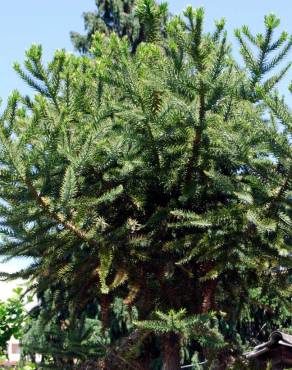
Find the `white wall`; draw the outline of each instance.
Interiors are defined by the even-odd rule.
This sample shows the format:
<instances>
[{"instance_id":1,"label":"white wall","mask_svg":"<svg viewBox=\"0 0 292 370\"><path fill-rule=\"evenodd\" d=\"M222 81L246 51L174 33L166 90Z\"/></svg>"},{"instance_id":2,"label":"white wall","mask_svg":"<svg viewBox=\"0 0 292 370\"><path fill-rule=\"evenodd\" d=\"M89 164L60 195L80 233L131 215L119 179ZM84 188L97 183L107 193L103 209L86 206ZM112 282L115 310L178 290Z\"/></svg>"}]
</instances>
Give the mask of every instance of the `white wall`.
<instances>
[{"instance_id":1,"label":"white wall","mask_svg":"<svg viewBox=\"0 0 292 370\"><path fill-rule=\"evenodd\" d=\"M19 279L11 282L4 282L0 281L0 300L4 301L8 299L13 293L13 289L24 284L24 281ZM28 262L15 260L16 261L2 262L2 264L0 260L0 271L2 272L13 273L23 268L28 264L26 263Z\"/></svg>"},{"instance_id":2,"label":"white wall","mask_svg":"<svg viewBox=\"0 0 292 370\"><path fill-rule=\"evenodd\" d=\"M13 336L7 344L7 353L9 362L15 363L13 362L19 362L20 360L21 355L20 352L19 340L16 340Z\"/></svg>"}]
</instances>

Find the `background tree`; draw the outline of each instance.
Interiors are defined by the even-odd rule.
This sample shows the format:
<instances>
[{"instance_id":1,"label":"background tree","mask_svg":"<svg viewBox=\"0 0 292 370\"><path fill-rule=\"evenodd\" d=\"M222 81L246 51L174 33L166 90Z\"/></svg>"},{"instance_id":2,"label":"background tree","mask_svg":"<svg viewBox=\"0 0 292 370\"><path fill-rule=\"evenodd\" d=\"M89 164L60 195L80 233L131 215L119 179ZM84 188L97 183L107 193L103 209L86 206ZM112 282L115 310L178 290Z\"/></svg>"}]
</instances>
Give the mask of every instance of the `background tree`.
<instances>
[{"instance_id":1,"label":"background tree","mask_svg":"<svg viewBox=\"0 0 292 370\"><path fill-rule=\"evenodd\" d=\"M17 339L21 337L26 319L26 311L24 307L24 302L21 296L22 290L21 288L16 288L14 291L14 296L8 299L6 302L0 301L0 354L6 354L7 347L7 343L13 335Z\"/></svg>"},{"instance_id":2,"label":"background tree","mask_svg":"<svg viewBox=\"0 0 292 370\"><path fill-rule=\"evenodd\" d=\"M6 236L0 253L20 257L34 257L30 267L13 276L35 279L34 289L40 294L53 287L53 306L62 301L63 307L69 306L76 316L86 309L96 300L100 305L100 317L104 331L110 326L110 315L116 297L137 310L136 329L113 345L104 358L104 367L147 369L162 365L165 370L176 370L184 359L180 353L186 348L192 353L197 352L209 362L230 368L228 348L243 332L240 319L248 327L244 309L252 306L251 314L263 309L268 283L275 281L275 286L267 302L278 309L280 304L289 306L289 294L280 294L284 288L287 293L290 263L288 239L290 235L291 147L289 142L291 113L281 100L274 98L274 83L267 89L262 83L268 71L266 64L276 66L279 61L270 59L269 52L279 51L281 60L291 47L290 39L273 41L272 36L279 22L273 15L265 18L266 50L262 65L250 54L254 65L258 65L260 78L253 85L250 65L240 69L232 57L223 21L216 22L214 32L203 32L204 10L187 7L183 17L174 17L167 25L167 38L161 43L153 36L133 53L127 40L115 35L94 34L90 58L71 56L60 50L46 68L42 63L42 48L35 45L28 51L24 70L16 63L15 70L37 93L33 100L14 92L1 119L1 159L0 194L4 201L1 207L3 231ZM239 356L238 339L232 356ZM187 328L189 335L184 338L181 328ZM227 344L222 349L222 334ZM111 360L119 355L119 363Z\"/></svg>"},{"instance_id":3,"label":"background tree","mask_svg":"<svg viewBox=\"0 0 292 370\"><path fill-rule=\"evenodd\" d=\"M89 53L92 43L92 38L95 32L101 32L107 34L114 32L120 37L127 37L132 51L135 51L140 43L147 40L151 35L157 37L157 30L160 36L165 35L165 24L168 16L167 3L161 3L158 6L154 0L141 1L137 3L135 0L116 0L112 1L106 0L96 0L97 12L85 12L83 15L86 34L82 35L76 32L71 32L71 39L74 46L80 53Z\"/></svg>"},{"instance_id":4,"label":"background tree","mask_svg":"<svg viewBox=\"0 0 292 370\"><path fill-rule=\"evenodd\" d=\"M32 361L35 362L35 354L42 354L42 362L41 366L62 369L80 369L83 365L88 367L90 363L95 364L94 369L99 361L102 366L102 361L111 345L124 336L128 335L133 328L133 321L136 316L136 311L130 312L120 299L116 299L112 306L112 310L109 325L105 330L102 324L101 317L100 307L98 303L94 303L88 306L78 315L74 312L70 312L70 307L65 305L60 299L55 300L54 293L47 290L39 299L39 304L33 308L30 313L30 318L23 330L22 341L22 353L31 357Z\"/></svg>"}]
</instances>

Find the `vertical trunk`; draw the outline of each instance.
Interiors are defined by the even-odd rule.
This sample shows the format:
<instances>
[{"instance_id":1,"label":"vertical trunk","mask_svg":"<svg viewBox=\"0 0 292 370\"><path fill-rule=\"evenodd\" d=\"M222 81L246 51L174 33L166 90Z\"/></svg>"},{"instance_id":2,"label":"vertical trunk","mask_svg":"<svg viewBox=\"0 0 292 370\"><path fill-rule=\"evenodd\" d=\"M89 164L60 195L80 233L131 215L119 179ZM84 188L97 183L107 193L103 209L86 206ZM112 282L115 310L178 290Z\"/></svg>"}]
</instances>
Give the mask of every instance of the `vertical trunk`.
<instances>
[{"instance_id":1,"label":"vertical trunk","mask_svg":"<svg viewBox=\"0 0 292 370\"><path fill-rule=\"evenodd\" d=\"M180 340L179 335L172 333L163 336L161 339L162 346L163 364L162 370L179 370L180 368Z\"/></svg>"},{"instance_id":2,"label":"vertical trunk","mask_svg":"<svg viewBox=\"0 0 292 370\"><path fill-rule=\"evenodd\" d=\"M110 324L110 306L111 308L112 299L110 295L104 294L100 297L101 314L101 318L102 326L103 331L104 331L109 328Z\"/></svg>"},{"instance_id":3,"label":"vertical trunk","mask_svg":"<svg viewBox=\"0 0 292 370\"><path fill-rule=\"evenodd\" d=\"M214 279L210 279L200 283L200 289L201 301L199 313L203 314L208 312L213 309L214 310L216 305L215 302L215 295L218 283L218 279ZM205 262L201 263L198 268L199 272L199 277L204 277L214 269L214 262L212 261Z\"/></svg>"},{"instance_id":4,"label":"vertical trunk","mask_svg":"<svg viewBox=\"0 0 292 370\"><path fill-rule=\"evenodd\" d=\"M215 369L219 370L227 370L233 368L233 366L235 362L235 358L229 350L223 349L218 355L217 360L218 358L218 368Z\"/></svg>"},{"instance_id":5,"label":"vertical trunk","mask_svg":"<svg viewBox=\"0 0 292 370\"><path fill-rule=\"evenodd\" d=\"M201 313L207 313L211 310L214 309L215 303L215 293L217 286L218 283L216 279L212 280L205 281L202 287L202 296Z\"/></svg>"}]
</instances>

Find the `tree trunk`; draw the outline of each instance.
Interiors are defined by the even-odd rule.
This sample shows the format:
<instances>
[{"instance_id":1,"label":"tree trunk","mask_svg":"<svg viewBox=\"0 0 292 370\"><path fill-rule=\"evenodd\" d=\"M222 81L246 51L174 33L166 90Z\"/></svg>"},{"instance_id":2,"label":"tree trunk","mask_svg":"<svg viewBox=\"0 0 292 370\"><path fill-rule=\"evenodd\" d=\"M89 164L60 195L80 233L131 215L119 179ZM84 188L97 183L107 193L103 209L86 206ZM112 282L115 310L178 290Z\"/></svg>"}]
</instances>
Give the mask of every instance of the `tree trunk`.
<instances>
[{"instance_id":1,"label":"tree trunk","mask_svg":"<svg viewBox=\"0 0 292 370\"><path fill-rule=\"evenodd\" d=\"M202 301L200 313L208 313L210 310L215 309L215 293L217 286L218 282L215 278L214 280L209 280L203 283L202 290Z\"/></svg>"},{"instance_id":2,"label":"tree trunk","mask_svg":"<svg viewBox=\"0 0 292 370\"><path fill-rule=\"evenodd\" d=\"M112 299L110 295L106 294L102 294L100 301L101 311L101 315L102 329L103 331L107 330L110 326L110 309L112 301Z\"/></svg>"},{"instance_id":3,"label":"tree trunk","mask_svg":"<svg viewBox=\"0 0 292 370\"><path fill-rule=\"evenodd\" d=\"M215 368L218 370L225 370L233 368L233 366L235 362L235 358L229 350L223 349L218 355L218 367Z\"/></svg>"},{"instance_id":4,"label":"tree trunk","mask_svg":"<svg viewBox=\"0 0 292 370\"><path fill-rule=\"evenodd\" d=\"M179 335L172 333L163 336L161 339L162 346L163 364L162 370L179 370L180 368L180 340Z\"/></svg>"},{"instance_id":5,"label":"tree trunk","mask_svg":"<svg viewBox=\"0 0 292 370\"><path fill-rule=\"evenodd\" d=\"M106 355L102 360L99 365L98 369L112 370L123 369L127 369L144 370L143 365L140 365L136 359L129 359L133 353L133 347L138 345L142 345L143 341L150 335L150 332L143 332L139 330L135 330L130 334L126 337L122 339L118 346L111 348Z\"/></svg>"}]
</instances>

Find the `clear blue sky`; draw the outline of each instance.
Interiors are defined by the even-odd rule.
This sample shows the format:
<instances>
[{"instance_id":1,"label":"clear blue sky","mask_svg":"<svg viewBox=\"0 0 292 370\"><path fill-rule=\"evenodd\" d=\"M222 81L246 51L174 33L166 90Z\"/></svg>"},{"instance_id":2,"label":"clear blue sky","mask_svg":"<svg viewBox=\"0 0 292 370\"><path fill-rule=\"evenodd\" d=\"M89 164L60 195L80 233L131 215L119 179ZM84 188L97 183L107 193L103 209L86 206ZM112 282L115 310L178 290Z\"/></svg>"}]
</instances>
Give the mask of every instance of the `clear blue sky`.
<instances>
[{"instance_id":1,"label":"clear blue sky","mask_svg":"<svg viewBox=\"0 0 292 370\"><path fill-rule=\"evenodd\" d=\"M28 92L26 88L13 71L12 63L16 61L22 62L25 50L33 43L39 43L43 45L46 61L52 56L55 49L64 48L73 51L69 35L70 30L83 31L82 12L94 9L94 0L13 0L9 1L3 0L1 4L0 25L1 44L0 63L0 97L5 101L10 92L16 88L23 92ZM281 28L292 34L292 24L291 20L292 10L292 4L291 0L194 0L169 0L171 13L181 12L187 5L204 6L206 11L206 29L210 31L214 19L218 19L224 16L227 21L227 28L232 41L233 29L247 23L253 31L262 31L264 14L275 12L281 19ZM292 70L281 86L281 92L285 93L287 86L292 77ZM16 268L22 264L18 261L5 265L6 269Z\"/></svg>"},{"instance_id":2,"label":"clear blue sky","mask_svg":"<svg viewBox=\"0 0 292 370\"><path fill-rule=\"evenodd\" d=\"M83 11L95 9L94 0L12 0L10 1L2 1L1 5L0 26L1 43L0 64L0 97L5 101L11 90L17 88L24 90L24 86L12 70L12 62L17 61L22 61L25 50L33 43L39 43L43 44L46 60L50 57L56 48L64 48L72 50L69 34L71 30L83 31L83 23L81 15ZM242 1L238 0L170 0L170 10L174 13L181 12L189 3L195 7L204 6L206 10L206 28L210 29L214 20L224 16L227 21L227 28L231 36L234 28L247 23L255 31L261 31L264 13L275 12L282 20L281 27L292 34L292 25L291 21L292 7L292 0L246 0ZM286 84L282 84L284 94Z\"/></svg>"}]
</instances>

